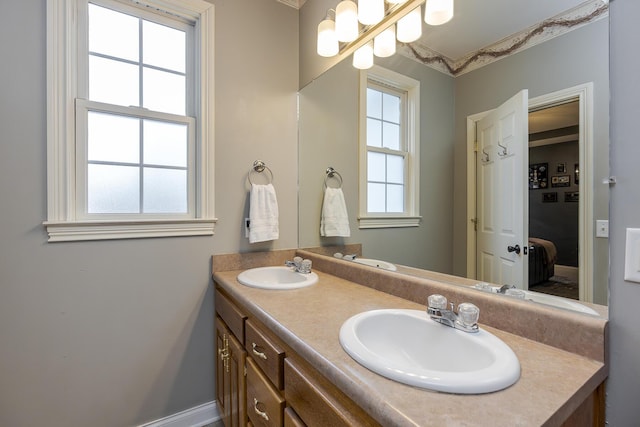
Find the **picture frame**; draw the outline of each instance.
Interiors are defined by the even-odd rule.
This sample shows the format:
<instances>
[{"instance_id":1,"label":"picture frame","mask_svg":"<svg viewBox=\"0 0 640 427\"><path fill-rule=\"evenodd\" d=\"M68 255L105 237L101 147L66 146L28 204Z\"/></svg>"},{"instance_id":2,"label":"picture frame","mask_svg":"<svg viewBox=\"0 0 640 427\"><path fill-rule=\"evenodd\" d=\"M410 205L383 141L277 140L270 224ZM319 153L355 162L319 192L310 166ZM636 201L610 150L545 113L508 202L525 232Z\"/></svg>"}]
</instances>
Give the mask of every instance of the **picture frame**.
<instances>
[{"instance_id":1,"label":"picture frame","mask_svg":"<svg viewBox=\"0 0 640 427\"><path fill-rule=\"evenodd\" d=\"M579 191L574 191L570 192L564 192L564 201L567 202L579 202Z\"/></svg>"},{"instance_id":2,"label":"picture frame","mask_svg":"<svg viewBox=\"0 0 640 427\"><path fill-rule=\"evenodd\" d=\"M556 192L544 192L546 193L542 193L542 203L555 203L559 200L557 200L558 193Z\"/></svg>"},{"instance_id":3,"label":"picture frame","mask_svg":"<svg viewBox=\"0 0 640 427\"><path fill-rule=\"evenodd\" d=\"M566 187L570 186L570 175L557 175L552 177L551 182L551 186L554 187Z\"/></svg>"},{"instance_id":4,"label":"picture frame","mask_svg":"<svg viewBox=\"0 0 640 427\"><path fill-rule=\"evenodd\" d=\"M548 188L548 163L538 163L534 164L529 164L529 190L540 189L544 189Z\"/></svg>"},{"instance_id":5,"label":"picture frame","mask_svg":"<svg viewBox=\"0 0 640 427\"><path fill-rule=\"evenodd\" d=\"M557 173L566 173L566 163L558 163L557 166Z\"/></svg>"}]
</instances>

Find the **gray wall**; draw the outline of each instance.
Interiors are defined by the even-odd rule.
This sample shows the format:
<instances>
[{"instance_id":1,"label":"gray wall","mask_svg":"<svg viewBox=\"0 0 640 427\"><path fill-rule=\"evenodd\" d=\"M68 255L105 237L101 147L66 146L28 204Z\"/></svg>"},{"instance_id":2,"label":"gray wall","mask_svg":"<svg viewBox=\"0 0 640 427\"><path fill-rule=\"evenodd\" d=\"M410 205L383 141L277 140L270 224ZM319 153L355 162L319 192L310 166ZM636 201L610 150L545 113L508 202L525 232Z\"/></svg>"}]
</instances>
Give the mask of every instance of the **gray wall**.
<instances>
[{"instance_id":1,"label":"gray wall","mask_svg":"<svg viewBox=\"0 0 640 427\"><path fill-rule=\"evenodd\" d=\"M257 249L297 247L296 153L297 149L296 100L298 60L298 11L271 0L216 1L216 213L219 219L214 237L170 238L49 244L42 223L46 218L46 121L45 0L15 1L0 1L0 254L0 426L130 426L156 419L214 400L213 307L210 254L254 250L242 236L242 218L247 214L245 176L255 158L262 158L273 169L280 207L281 238L275 243L257 245Z\"/></svg>"},{"instance_id":2,"label":"gray wall","mask_svg":"<svg viewBox=\"0 0 640 427\"><path fill-rule=\"evenodd\" d=\"M594 185L593 189L594 205L594 219L607 219L609 190L601 182L602 178L609 175L609 146L608 142L609 116L608 21L603 19L584 27L579 28L559 37L456 78L455 149L453 250L455 254L466 254L466 182L467 178L466 153L466 116L493 109L522 89L528 89L530 98L589 82L594 83ZM608 239L594 239L594 303L606 304L607 263L598 261L608 259ZM454 256L453 273L459 275L466 276L466 256Z\"/></svg>"},{"instance_id":3,"label":"gray wall","mask_svg":"<svg viewBox=\"0 0 640 427\"><path fill-rule=\"evenodd\" d=\"M349 243L362 243L364 256L442 272L451 272L451 247L452 224L450 212L452 207L453 130L453 78L423 66L400 55L377 61L378 65L401 73L421 82L420 110L421 114L420 146L420 213L423 219L419 227L377 229L358 229L358 133L359 71L352 66L350 60L341 62L301 90L300 94L299 227L299 245L303 247ZM351 238L320 238L319 230L323 183L327 166L333 166L343 176L343 185L351 230Z\"/></svg>"},{"instance_id":4,"label":"gray wall","mask_svg":"<svg viewBox=\"0 0 640 427\"><path fill-rule=\"evenodd\" d=\"M626 228L640 228L640 169L638 165L640 158L640 144L638 140L638 118L640 114L640 87L637 82L640 71L640 53L635 47L635 41L640 40L640 28L637 24L640 14L640 2L633 0L617 0L611 3L610 13L611 20L611 172L619 181L611 190L610 231L610 252L611 256L610 277L610 350L609 355L610 375L607 387L607 419L610 426L635 426L640 418L640 407L637 402L640 391L640 330L638 326L640 322L640 284L624 281L624 269Z\"/></svg>"}]
</instances>

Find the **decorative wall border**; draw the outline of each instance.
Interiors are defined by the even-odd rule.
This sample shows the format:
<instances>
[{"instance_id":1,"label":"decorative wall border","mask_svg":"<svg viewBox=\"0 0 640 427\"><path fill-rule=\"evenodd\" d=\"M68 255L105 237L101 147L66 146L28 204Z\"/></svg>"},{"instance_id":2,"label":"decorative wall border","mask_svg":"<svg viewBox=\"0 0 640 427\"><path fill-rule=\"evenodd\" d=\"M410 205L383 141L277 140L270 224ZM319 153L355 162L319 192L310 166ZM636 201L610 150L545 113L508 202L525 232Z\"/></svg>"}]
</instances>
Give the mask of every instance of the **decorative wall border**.
<instances>
[{"instance_id":1,"label":"decorative wall border","mask_svg":"<svg viewBox=\"0 0 640 427\"><path fill-rule=\"evenodd\" d=\"M601 0L590 0L574 8L553 17L461 58L454 60L443 55L418 42L403 45L397 50L400 54L444 73L455 77L475 70L491 63L567 33L575 29L604 18L608 16L609 7L608 3Z\"/></svg>"}]
</instances>

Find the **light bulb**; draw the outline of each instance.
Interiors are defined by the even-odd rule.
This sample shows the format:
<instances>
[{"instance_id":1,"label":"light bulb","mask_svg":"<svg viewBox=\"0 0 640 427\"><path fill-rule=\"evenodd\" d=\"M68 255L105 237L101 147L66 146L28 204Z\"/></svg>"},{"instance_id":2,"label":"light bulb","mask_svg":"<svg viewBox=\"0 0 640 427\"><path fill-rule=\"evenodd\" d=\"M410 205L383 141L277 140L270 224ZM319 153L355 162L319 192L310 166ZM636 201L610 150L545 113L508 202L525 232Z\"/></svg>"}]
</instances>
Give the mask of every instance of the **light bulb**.
<instances>
[{"instance_id":1,"label":"light bulb","mask_svg":"<svg viewBox=\"0 0 640 427\"><path fill-rule=\"evenodd\" d=\"M354 40L358 37L359 30L357 16L358 10L356 4L350 0L346 0L339 3L336 8L336 13L335 30L338 41L345 42L350 42Z\"/></svg>"},{"instance_id":2,"label":"light bulb","mask_svg":"<svg viewBox=\"0 0 640 427\"><path fill-rule=\"evenodd\" d=\"M420 38L422 34L421 7L419 6L397 21L397 40L404 43L410 43Z\"/></svg>"},{"instance_id":3,"label":"light bulb","mask_svg":"<svg viewBox=\"0 0 640 427\"><path fill-rule=\"evenodd\" d=\"M358 49L354 52L353 57L353 67L360 69L370 69L373 65L373 44L370 40L369 42Z\"/></svg>"},{"instance_id":4,"label":"light bulb","mask_svg":"<svg viewBox=\"0 0 640 427\"><path fill-rule=\"evenodd\" d=\"M380 57L387 57L391 56L395 53L396 49L396 42L395 25L391 25L379 34L374 38L374 55Z\"/></svg>"},{"instance_id":5,"label":"light bulb","mask_svg":"<svg viewBox=\"0 0 640 427\"><path fill-rule=\"evenodd\" d=\"M337 54L339 50L339 45L335 30L335 22L330 19L325 19L318 24L317 35L317 54L324 57L331 57Z\"/></svg>"},{"instance_id":6,"label":"light bulb","mask_svg":"<svg viewBox=\"0 0 640 427\"><path fill-rule=\"evenodd\" d=\"M385 12L384 0L359 0L358 13L358 20L364 25L373 25L378 23L384 18Z\"/></svg>"},{"instance_id":7,"label":"light bulb","mask_svg":"<svg viewBox=\"0 0 640 427\"><path fill-rule=\"evenodd\" d=\"M425 22L430 25L440 25L445 23L452 19L454 11L454 0L427 0L425 8Z\"/></svg>"}]
</instances>

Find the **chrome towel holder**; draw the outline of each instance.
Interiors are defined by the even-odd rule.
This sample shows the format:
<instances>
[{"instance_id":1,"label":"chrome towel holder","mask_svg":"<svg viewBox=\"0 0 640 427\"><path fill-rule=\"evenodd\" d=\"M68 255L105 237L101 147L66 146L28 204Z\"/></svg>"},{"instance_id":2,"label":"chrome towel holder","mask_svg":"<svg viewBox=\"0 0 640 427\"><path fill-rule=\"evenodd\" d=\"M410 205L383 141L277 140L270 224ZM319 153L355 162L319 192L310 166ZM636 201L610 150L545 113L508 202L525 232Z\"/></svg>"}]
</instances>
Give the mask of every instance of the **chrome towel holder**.
<instances>
[{"instance_id":1,"label":"chrome towel holder","mask_svg":"<svg viewBox=\"0 0 640 427\"><path fill-rule=\"evenodd\" d=\"M341 188L343 183L343 180L341 174L334 169L333 167L329 166L326 170L326 175L324 181L324 187L328 189L328 180L331 178L335 178L339 181L339 185L335 188Z\"/></svg>"},{"instance_id":2,"label":"chrome towel holder","mask_svg":"<svg viewBox=\"0 0 640 427\"><path fill-rule=\"evenodd\" d=\"M274 176L273 173L269 167L261 160L255 160L252 167L249 171L248 178L250 184L254 184L251 178L251 174L254 173L262 173L266 170L267 171L269 175L267 184L271 184L273 181Z\"/></svg>"}]
</instances>

